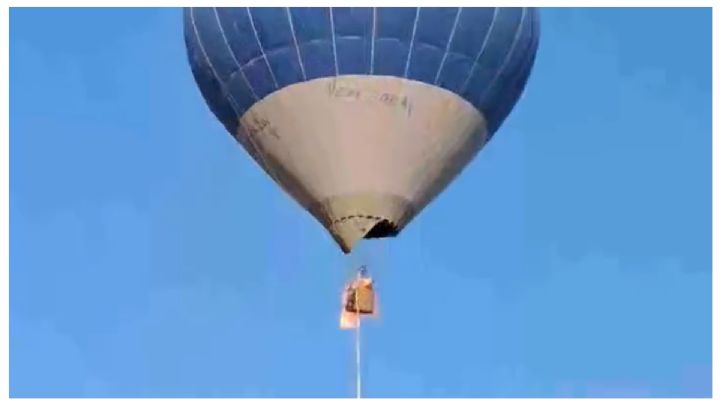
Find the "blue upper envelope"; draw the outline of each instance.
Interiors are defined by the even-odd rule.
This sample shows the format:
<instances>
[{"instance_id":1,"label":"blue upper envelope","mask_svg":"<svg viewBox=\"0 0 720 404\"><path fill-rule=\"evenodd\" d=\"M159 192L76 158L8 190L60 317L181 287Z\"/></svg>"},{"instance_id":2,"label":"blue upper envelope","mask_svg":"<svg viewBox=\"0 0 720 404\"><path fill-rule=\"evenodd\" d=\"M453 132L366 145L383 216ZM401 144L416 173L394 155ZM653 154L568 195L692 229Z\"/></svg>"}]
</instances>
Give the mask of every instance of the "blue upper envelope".
<instances>
[{"instance_id":1,"label":"blue upper envelope","mask_svg":"<svg viewBox=\"0 0 720 404\"><path fill-rule=\"evenodd\" d=\"M209 106L229 131L235 133L239 117L255 103L271 93L288 85L317 78L341 75L374 75L403 77L444 88L464 98L485 115L490 135L494 133L511 110L522 92L534 61L539 39L539 19L537 10L530 8L187 8L184 13L185 39L194 76Z\"/></svg>"}]
</instances>

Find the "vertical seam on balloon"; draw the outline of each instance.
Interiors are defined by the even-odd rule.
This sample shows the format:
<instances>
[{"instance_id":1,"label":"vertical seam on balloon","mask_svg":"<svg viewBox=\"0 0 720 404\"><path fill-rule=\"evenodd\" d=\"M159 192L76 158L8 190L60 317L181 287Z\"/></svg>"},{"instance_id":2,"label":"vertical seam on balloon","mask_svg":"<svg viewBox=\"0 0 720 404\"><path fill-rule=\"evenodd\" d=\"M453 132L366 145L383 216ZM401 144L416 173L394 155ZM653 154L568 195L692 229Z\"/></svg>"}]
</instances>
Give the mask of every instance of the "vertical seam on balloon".
<instances>
[{"instance_id":1,"label":"vertical seam on balloon","mask_svg":"<svg viewBox=\"0 0 720 404\"><path fill-rule=\"evenodd\" d=\"M416 14L413 26L412 34L410 43L409 48L406 64L403 77L407 78L414 44L415 40L417 27L419 18L420 7L416 7Z\"/></svg>"},{"instance_id":2,"label":"vertical seam on balloon","mask_svg":"<svg viewBox=\"0 0 720 404\"><path fill-rule=\"evenodd\" d=\"M480 50L474 59L472 67L466 79L459 92L461 94L466 90L468 85L470 81L473 76L478 64L479 59L484 52L488 43L494 27L496 20L497 15L499 14L500 8L496 7L493 14L492 20L484 39Z\"/></svg>"},{"instance_id":3,"label":"vertical seam on balloon","mask_svg":"<svg viewBox=\"0 0 720 404\"><path fill-rule=\"evenodd\" d=\"M191 7L190 12L190 18L193 29L194 36L195 36L201 51L215 79L222 88L229 98L229 100L234 111L239 120L239 111L238 104L231 93L227 89L225 85L218 74L208 55L198 32L194 17L194 13L195 9Z\"/></svg>"},{"instance_id":4,"label":"vertical seam on balloon","mask_svg":"<svg viewBox=\"0 0 720 404\"><path fill-rule=\"evenodd\" d=\"M374 72L374 56L375 48L376 26L376 20L377 12L376 7L373 7L372 33L371 40L371 49L370 70L370 74L371 76Z\"/></svg>"},{"instance_id":5,"label":"vertical seam on balloon","mask_svg":"<svg viewBox=\"0 0 720 404\"><path fill-rule=\"evenodd\" d=\"M245 125L238 111L239 111L237 102L220 79L206 51L198 32L194 17L194 8L190 8L190 20L193 27L193 32L202 53L215 79L227 95L229 101L238 119L238 125L242 126L248 140L254 152L254 156L260 160L259 164L270 176L286 193L291 194L273 172L272 168L267 162L257 146L256 146L251 134ZM236 133L232 136L237 140Z\"/></svg>"},{"instance_id":6,"label":"vertical seam on balloon","mask_svg":"<svg viewBox=\"0 0 720 404\"><path fill-rule=\"evenodd\" d=\"M531 26L531 38L526 49L526 55L523 59L518 68L513 74L511 79L509 81L511 87L523 80L523 76L529 76L530 70L534 61L537 42L538 42L535 33L536 20L531 16L530 22ZM513 103L512 97L516 97L516 102L520 100L524 92L524 88L522 88L518 94L507 94L504 99L500 100L498 110L501 114L495 114L495 119L498 120L498 116L510 114L508 109ZM498 128L497 122L489 122L489 127ZM492 137L493 133L489 131L489 135L488 139Z\"/></svg>"},{"instance_id":7,"label":"vertical seam on balloon","mask_svg":"<svg viewBox=\"0 0 720 404\"><path fill-rule=\"evenodd\" d=\"M304 68L300 50L298 44L290 10L290 8L286 6L286 12L290 27L295 47L302 74L305 81L307 80L307 76Z\"/></svg>"},{"instance_id":8,"label":"vertical seam on balloon","mask_svg":"<svg viewBox=\"0 0 720 404\"><path fill-rule=\"evenodd\" d=\"M523 8L521 19L518 25L511 47L506 56L504 61L496 72L494 76L488 84L485 89L478 98L478 105L481 105L483 103L484 99L496 83L502 73L507 66L512 57L520 37L524 23L526 15L527 8Z\"/></svg>"},{"instance_id":9,"label":"vertical seam on balloon","mask_svg":"<svg viewBox=\"0 0 720 404\"><path fill-rule=\"evenodd\" d=\"M220 21L218 12L216 7L213 7L214 12L218 26L220 30L221 35L229 52L237 67L245 83L256 101L259 99L256 93L247 78L240 64L231 48L227 39L225 31Z\"/></svg>"},{"instance_id":10,"label":"vertical seam on balloon","mask_svg":"<svg viewBox=\"0 0 720 404\"><path fill-rule=\"evenodd\" d=\"M537 49L539 42L539 21L536 14L535 15L535 10L531 10L532 13L531 18L531 40L527 50L529 54L526 61L524 68L527 71L528 79L536 57ZM522 96L524 92L524 87L521 92L520 96Z\"/></svg>"},{"instance_id":11,"label":"vertical seam on balloon","mask_svg":"<svg viewBox=\"0 0 720 404\"><path fill-rule=\"evenodd\" d=\"M262 44L260 40L259 35L255 26L252 14L249 7L246 7L246 9L250 22L252 28L254 32L254 35L267 66L272 79L276 89L279 87L268 58L265 52Z\"/></svg>"},{"instance_id":12,"label":"vertical seam on balloon","mask_svg":"<svg viewBox=\"0 0 720 404\"><path fill-rule=\"evenodd\" d=\"M239 106L233 95L229 92L220 78L205 49L202 39L201 40L195 21L194 14L195 8L190 8L190 19L193 29L193 33L196 39L201 52L213 76L223 91L227 96L233 110L238 120L238 124L244 126L239 112ZM260 156L260 154L256 147L253 145L256 155ZM250 136L248 132L248 137ZM234 133L233 137L235 137Z\"/></svg>"},{"instance_id":13,"label":"vertical seam on balloon","mask_svg":"<svg viewBox=\"0 0 720 404\"><path fill-rule=\"evenodd\" d=\"M462 11L462 7L459 7L455 17L454 23L452 27L451 31L445 51L439 67L433 84L437 84L445 64L452 42L454 38L460 16Z\"/></svg>"},{"instance_id":14,"label":"vertical seam on balloon","mask_svg":"<svg viewBox=\"0 0 720 404\"><path fill-rule=\"evenodd\" d=\"M526 70L528 75L535 58L536 47L538 42L536 29L537 27L537 21L533 13L530 17L530 26L531 24L530 32L531 38L528 45L527 50L528 55L525 58L521 66L515 74L517 77L514 78L516 81L522 78L524 70L525 72ZM518 101L524 92L524 88L518 95Z\"/></svg>"},{"instance_id":15,"label":"vertical seam on balloon","mask_svg":"<svg viewBox=\"0 0 720 404\"><path fill-rule=\"evenodd\" d=\"M339 72L336 43L335 30L333 11L333 7L329 7L329 14L330 18L331 32L333 51L334 62L335 72L335 76L339 76Z\"/></svg>"}]
</instances>

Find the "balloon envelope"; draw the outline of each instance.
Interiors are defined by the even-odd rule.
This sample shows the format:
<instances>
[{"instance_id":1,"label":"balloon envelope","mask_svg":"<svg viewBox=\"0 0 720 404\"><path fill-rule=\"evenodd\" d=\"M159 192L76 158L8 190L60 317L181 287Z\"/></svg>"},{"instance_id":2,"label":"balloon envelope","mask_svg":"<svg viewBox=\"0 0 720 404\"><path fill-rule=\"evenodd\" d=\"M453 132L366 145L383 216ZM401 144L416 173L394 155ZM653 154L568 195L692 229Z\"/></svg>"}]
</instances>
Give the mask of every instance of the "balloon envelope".
<instances>
[{"instance_id":1,"label":"balloon envelope","mask_svg":"<svg viewBox=\"0 0 720 404\"><path fill-rule=\"evenodd\" d=\"M394 236L451 182L498 129L519 98L529 76L538 46L539 26L537 11L531 8L187 8L184 15L186 45L194 78L213 113L255 160L280 185L328 230L346 254L360 238Z\"/></svg>"}]
</instances>

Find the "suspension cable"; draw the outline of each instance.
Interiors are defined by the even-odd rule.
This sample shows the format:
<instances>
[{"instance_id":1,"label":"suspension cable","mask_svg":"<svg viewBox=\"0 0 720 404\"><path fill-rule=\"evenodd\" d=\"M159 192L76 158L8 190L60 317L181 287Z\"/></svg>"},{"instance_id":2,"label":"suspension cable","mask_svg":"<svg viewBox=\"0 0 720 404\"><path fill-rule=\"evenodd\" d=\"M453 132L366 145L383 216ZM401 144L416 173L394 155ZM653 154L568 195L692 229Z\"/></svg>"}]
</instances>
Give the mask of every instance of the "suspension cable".
<instances>
[{"instance_id":1,"label":"suspension cable","mask_svg":"<svg viewBox=\"0 0 720 404\"><path fill-rule=\"evenodd\" d=\"M356 376L356 398L361 398L361 386L362 388L361 379L361 352L360 348L361 326L361 318L359 304L359 291L360 290L356 289L354 295L355 304L356 312L356 319L357 323L355 335ZM357 285L360 286L361 272L361 268L357 274Z\"/></svg>"}]
</instances>

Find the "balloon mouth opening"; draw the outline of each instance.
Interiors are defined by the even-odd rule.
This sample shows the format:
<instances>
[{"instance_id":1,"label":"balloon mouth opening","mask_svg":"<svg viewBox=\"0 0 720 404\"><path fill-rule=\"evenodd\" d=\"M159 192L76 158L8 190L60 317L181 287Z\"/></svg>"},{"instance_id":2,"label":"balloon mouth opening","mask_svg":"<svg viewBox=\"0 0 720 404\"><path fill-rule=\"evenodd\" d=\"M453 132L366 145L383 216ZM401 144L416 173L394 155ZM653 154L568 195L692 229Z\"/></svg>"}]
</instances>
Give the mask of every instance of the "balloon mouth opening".
<instances>
[{"instance_id":1,"label":"balloon mouth opening","mask_svg":"<svg viewBox=\"0 0 720 404\"><path fill-rule=\"evenodd\" d=\"M375 224L365 235L363 238L368 239L380 238L395 237L399 232L397 225L393 223L386 219L383 219Z\"/></svg>"}]
</instances>

